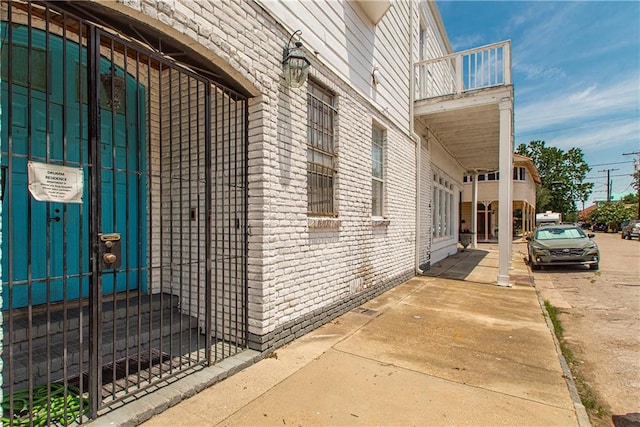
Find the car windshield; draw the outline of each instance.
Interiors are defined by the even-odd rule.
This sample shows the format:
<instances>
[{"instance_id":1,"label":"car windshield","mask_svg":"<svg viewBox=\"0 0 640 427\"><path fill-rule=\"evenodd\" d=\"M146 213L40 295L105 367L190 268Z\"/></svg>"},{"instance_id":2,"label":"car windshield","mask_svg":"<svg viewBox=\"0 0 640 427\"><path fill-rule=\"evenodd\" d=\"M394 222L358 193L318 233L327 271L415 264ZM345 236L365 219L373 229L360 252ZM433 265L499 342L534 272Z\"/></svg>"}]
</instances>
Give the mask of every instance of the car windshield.
<instances>
[{"instance_id":1,"label":"car windshield","mask_svg":"<svg viewBox=\"0 0 640 427\"><path fill-rule=\"evenodd\" d=\"M577 228L546 228L544 229L537 230L536 235L536 239L539 240L567 239L584 238L587 236L585 234L581 229Z\"/></svg>"}]
</instances>

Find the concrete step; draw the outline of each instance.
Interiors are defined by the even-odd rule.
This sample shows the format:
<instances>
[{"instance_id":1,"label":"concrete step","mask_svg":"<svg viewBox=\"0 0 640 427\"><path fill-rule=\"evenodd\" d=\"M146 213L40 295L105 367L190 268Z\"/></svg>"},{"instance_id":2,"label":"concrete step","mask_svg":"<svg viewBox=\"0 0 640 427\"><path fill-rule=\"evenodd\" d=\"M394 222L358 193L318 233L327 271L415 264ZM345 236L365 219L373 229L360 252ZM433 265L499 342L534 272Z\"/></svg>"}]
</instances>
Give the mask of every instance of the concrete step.
<instances>
[{"instance_id":1,"label":"concrete step","mask_svg":"<svg viewBox=\"0 0 640 427\"><path fill-rule=\"evenodd\" d=\"M28 341L29 336L33 342L43 337L61 335L66 331L77 331L80 326L88 328L89 320L89 308L79 299L65 304L57 304L46 307L36 307L30 319L27 312L14 314L11 324L11 334L9 335L9 320L4 312L5 341L8 335L14 345ZM125 318L138 313L143 314L177 306L179 301L177 296L166 294L156 294L137 296L128 298L120 298L113 301L107 301L102 304L102 321L107 322L112 320ZM18 351L22 349L14 347Z\"/></svg>"},{"instance_id":2,"label":"concrete step","mask_svg":"<svg viewBox=\"0 0 640 427\"><path fill-rule=\"evenodd\" d=\"M200 334L197 319L179 312L177 306L177 298L166 295L162 298L141 298L139 310L137 298L104 304L100 347L103 365L107 365L123 358L133 358L150 359L144 354L151 349L166 353L167 357L183 354L203 345L204 339ZM89 346L88 314L71 323L67 316L66 327L55 323L65 320L51 321L55 317L48 314L48 330L55 330L59 332L48 335L35 334L36 337L29 340L11 344L11 381L14 385L14 390L26 387L31 377L35 386L76 376L88 370ZM5 390L9 383L9 371L4 370L4 384ZM5 362L9 362L8 349L5 345ZM33 334L39 328L33 327L25 335ZM13 331L15 336L21 336L17 331ZM66 336L61 332L67 330Z\"/></svg>"}]
</instances>

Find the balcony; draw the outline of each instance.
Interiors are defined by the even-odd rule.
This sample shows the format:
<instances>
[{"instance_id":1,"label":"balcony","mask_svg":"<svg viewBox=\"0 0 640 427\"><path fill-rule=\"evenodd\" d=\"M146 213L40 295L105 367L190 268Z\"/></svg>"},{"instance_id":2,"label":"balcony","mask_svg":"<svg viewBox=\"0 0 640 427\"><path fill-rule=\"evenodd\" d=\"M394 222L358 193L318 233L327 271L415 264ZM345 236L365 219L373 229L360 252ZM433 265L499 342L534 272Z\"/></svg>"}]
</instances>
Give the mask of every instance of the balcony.
<instances>
[{"instance_id":1,"label":"balcony","mask_svg":"<svg viewBox=\"0 0 640 427\"><path fill-rule=\"evenodd\" d=\"M451 95L459 95L473 91L511 85L511 78L510 41L501 42L460 52L429 60L421 61L415 64L416 91L415 96L416 101Z\"/></svg>"},{"instance_id":2,"label":"balcony","mask_svg":"<svg viewBox=\"0 0 640 427\"><path fill-rule=\"evenodd\" d=\"M505 41L416 63L414 70L415 94L414 109L415 129L428 129L467 171L493 171L499 169L500 138L508 138L503 143L506 150L510 150L510 135L504 135L505 116L501 119L501 111L508 110L511 117L513 109L513 88L511 78L511 58L510 41Z\"/></svg>"}]
</instances>

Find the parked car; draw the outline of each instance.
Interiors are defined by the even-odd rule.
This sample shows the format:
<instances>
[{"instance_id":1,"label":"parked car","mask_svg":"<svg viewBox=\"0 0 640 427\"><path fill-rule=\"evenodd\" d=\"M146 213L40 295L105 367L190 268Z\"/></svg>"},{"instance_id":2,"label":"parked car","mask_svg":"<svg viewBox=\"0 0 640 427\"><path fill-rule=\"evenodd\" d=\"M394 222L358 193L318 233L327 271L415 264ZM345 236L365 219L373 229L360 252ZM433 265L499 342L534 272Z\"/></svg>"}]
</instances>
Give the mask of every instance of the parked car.
<instances>
[{"instance_id":1,"label":"parked car","mask_svg":"<svg viewBox=\"0 0 640 427\"><path fill-rule=\"evenodd\" d=\"M640 241L640 220L632 220L622 226L621 238L626 239L638 238Z\"/></svg>"},{"instance_id":2,"label":"parked car","mask_svg":"<svg viewBox=\"0 0 640 427\"><path fill-rule=\"evenodd\" d=\"M599 270L600 253L597 245L592 239L596 234L587 234L579 227L575 225L560 224L560 225L547 226L536 229L532 236L527 237L528 243L528 261L533 270L538 270L541 266L560 265L587 265L592 270Z\"/></svg>"},{"instance_id":3,"label":"parked car","mask_svg":"<svg viewBox=\"0 0 640 427\"><path fill-rule=\"evenodd\" d=\"M601 231L606 232L608 231L608 227L607 224L603 223L596 223L592 225L591 230L595 232L596 231Z\"/></svg>"}]
</instances>

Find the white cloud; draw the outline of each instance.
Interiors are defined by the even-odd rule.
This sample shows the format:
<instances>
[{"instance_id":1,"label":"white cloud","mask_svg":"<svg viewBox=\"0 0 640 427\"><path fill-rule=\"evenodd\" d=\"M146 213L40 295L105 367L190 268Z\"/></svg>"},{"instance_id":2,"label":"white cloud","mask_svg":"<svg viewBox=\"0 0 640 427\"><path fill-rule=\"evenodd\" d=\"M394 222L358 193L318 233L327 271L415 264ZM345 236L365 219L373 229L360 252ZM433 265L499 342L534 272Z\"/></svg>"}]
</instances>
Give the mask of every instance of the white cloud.
<instances>
[{"instance_id":1,"label":"white cloud","mask_svg":"<svg viewBox=\"0 0 640 427\"><path fill-rule=\"evenodd\" d=\"M557 147L565 151L573 147L580 148L585 152L605 148L609 150L618 150L624 147L629 147L633 149L633 141L636 141L636 150L639 142L640 129L640 125L637 120L630 120L626 122L614 122L603 125L572 129L573 130L560 133L555 136L548 139L542 138L551 146Z\"/></svg>"},{"instance_id":2,"label":"white cloud","mask_svg":"<svg viewBox=\"0 0 640 427\"><path fill-rule=\"evenodd\" d=\"M543 65L539 64L533 64L519 63L515 62L511 65L514 71L518 71L524 73L527 79L531 80L539 78L551 79L556 78L563 79L567 77L567 74L562 69L555 67L550 67Z\"/></svg>"},{"instance_id":3,"label":"white cloud","mask_svg":"<svg viewBox=\"0 0 640 427\"><path fill-rule=\"evenodd\" d=\"M452 48L454 52L472 48L482 44L483 39L482 35L478 34L472 35L466 35L460 36L450 40Z\"/></svg>"},{"instance_id":4,"label":"white cloud","mask_svg":"<svg viewBox=\"0 0 640 427\"><path fill-rule=\"evenodd\" d=\"M588 87L582 91L574 94L573 93L571 101L573 102L577 102L588 101L589 95L594 92L595 88L596 90L596 85L591 85L593 86Z\"/></svg>"},{"instance_id":5,"label":"white cloud","mask_svg":"<svg viewBox=\"0 0 640 427\"><path fill-rule=\"evenodd\" d=\"M601 120L612 117L629 116L639 117L640 111L640 91L637 76L631 76L624 80L614 82L611 86L596 85L592 83L573 92L562 90L552 93L543 93L532 102L521 106L516 105L516 123L518 130L522 133L544 131L550 128L567 127L571 124L587 122L594 119Z\"/></svg>"},{"instance_id":6,"label":"white cloud","mask_svg":"<svg viewBox=\"0 0 640 427\"><path fill-rule=\"evenodd\" d=\"M558 42L562 40L567 41L567 33L572 32L570 28L576 20L576 4L560 2L525 2L526 7L518 11L518 15L509 26L513 32L518 34L518 39L514 46L514 58L518 57L535 64L547 61L538 61L538 58L547 58L550 52L554 52L560 47ZM525 62L521 67L527 67Z\"/></svg>"}]
</instances>

